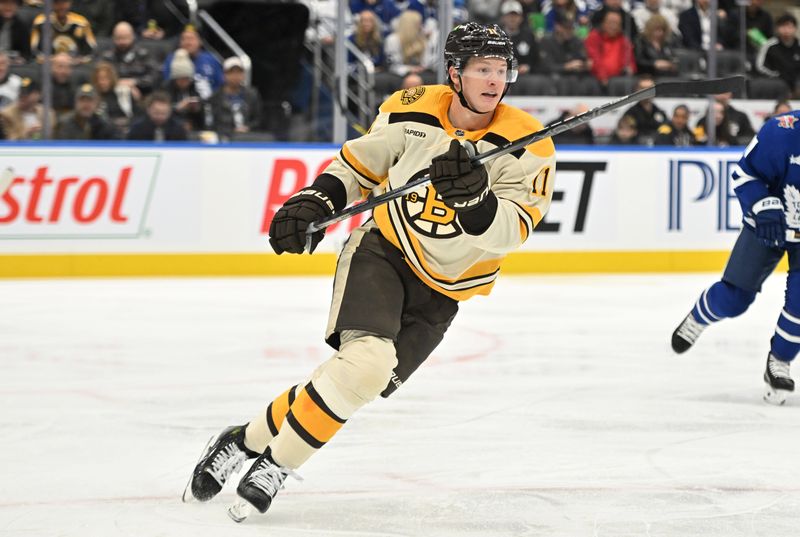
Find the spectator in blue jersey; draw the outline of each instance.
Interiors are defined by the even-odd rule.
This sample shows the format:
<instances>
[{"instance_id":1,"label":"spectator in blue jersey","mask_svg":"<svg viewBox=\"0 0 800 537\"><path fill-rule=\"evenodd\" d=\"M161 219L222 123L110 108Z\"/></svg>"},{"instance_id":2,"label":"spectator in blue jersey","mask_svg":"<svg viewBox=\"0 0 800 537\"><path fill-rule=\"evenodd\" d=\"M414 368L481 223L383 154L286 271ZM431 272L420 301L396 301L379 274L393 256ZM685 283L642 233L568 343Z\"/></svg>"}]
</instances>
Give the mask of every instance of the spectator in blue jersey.
<instances>
[{"instance_id":1,"label":"spectator in blue jersey","mask_svg":"<svg viewBox=\"0 0 800 537\"><path fill-rule=\"evenodd\" d=\"M380 21L382 33L385 35L392 31L392 21L403 13L394 0L350 0L350 10L353 15L357 15L366 10L372 11Z\"/></svg>"},{"instance_id":2,"label":"spectator in blue jersey","mask_svg":"<svg viewBox=\"0 0 800 537\"><path fill-rule=\"evenodd\" d=\"M197 90L203 100L209 99L213 93L221 87L224 80L222 67L219 61L210 53L204 50L199 34L193 26L188 25L181 34L179 48L187 51L194 65L194 78ZM170 68L175 52L173 52L165 60L162 71L162 80L170 80Z\"/></svg>"},{"instance_id":3,"label":"spectator in blue jersey","mask_svg":"<svg viewBox=\"0 0 800 537\"><path fill-rule=\"evenodd\" d=\"M584 3L573 0L546 0L542 5L542 9L545 19L545 30L548 34L554 31L558 20L570 20L575 27L586 27L590 24L589 13ZM581 38L586 38L584 34Z\"/></svg>"},{"instance_id":4,"label":"spectator in blue jersey","mask_svg":"<svg viewBox=\"0 0 800 537\"><path fill-rule=\"evenodd\" d=\"M732 173L732 186L743 210L743 226L720 281L703 291L691 311L675 330L672 337L672 347L678 354L687 351L710 324L743 314L755 298L766 278L772 273L784 254L788 254L789 270L786 286L784 307L779 316L768 354L764 376L766 384L765 401L782 405L788 393L794 391L794 382L790 375L790 364L800 350L800 109L768 120L750 143Z\"/></svg>"}]
</instances>

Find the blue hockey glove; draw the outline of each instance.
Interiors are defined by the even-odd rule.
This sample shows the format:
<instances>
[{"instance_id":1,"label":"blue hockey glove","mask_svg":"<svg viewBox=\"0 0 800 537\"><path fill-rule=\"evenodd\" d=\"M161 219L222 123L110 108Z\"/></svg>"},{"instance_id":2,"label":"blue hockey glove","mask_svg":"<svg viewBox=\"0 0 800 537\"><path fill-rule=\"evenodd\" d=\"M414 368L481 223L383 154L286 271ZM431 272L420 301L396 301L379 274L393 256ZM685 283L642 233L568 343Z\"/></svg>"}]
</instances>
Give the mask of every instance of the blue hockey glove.
<instances>
[{"instance_id":1,"label":"blue hockey glove","mask_svg":"<svg viewBox=\"0 0 800 537\"><path fill-rule=\"evenodd\" d=\"M757 238L766 246L772 248L781 248L785 245L786 224L783 205L780 199L776 197L767 197L760 200L753 205L752 210L753 216L756 224L755 231Z\"/></svg>"}]
</instances>

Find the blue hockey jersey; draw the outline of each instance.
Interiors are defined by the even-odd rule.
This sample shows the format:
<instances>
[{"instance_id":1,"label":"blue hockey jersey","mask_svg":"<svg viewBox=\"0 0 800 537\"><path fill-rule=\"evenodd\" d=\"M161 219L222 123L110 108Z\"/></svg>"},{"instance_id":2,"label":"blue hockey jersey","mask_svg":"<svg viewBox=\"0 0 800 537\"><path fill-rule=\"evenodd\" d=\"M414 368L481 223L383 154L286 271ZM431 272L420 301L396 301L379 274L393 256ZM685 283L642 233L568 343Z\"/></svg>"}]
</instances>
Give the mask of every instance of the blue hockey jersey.
<instances>
[{"instance_id":1,"label":"blue hockey jersey","mask_svg":"<svg viewBox=\"0 0 800 537\"><path fill-rule=\"evenodd\" d=\"M742 207L744 224L752 230L755 226L752 209L754 204L765 197L772 196L779 198L783 203L788 230L787 241L800 243L800 109L769 119L746 148L742 157L734 168L732 175L734 191Z\"/></svg>"}]
</instances>

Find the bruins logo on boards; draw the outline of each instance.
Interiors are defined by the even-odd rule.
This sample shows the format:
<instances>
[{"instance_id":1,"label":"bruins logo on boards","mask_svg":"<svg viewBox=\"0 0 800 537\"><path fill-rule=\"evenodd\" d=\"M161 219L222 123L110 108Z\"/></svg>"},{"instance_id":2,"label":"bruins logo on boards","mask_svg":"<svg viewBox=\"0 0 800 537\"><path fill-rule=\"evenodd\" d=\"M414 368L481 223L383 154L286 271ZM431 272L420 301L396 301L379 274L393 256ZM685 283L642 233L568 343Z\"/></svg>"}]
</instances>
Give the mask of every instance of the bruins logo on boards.
<instances>
[{"instance_id":1,"label":"bruins logo on boards","mask_svg":"<svg viewBox=\"0 0 800 537\"><path fill-rule=\"evenodd\" d=\"M409 105L417 101L425 92L425 88L422 86L417 86L404 90L401 96L401 103L404 105Z\"/></svg>"}]
</instances>

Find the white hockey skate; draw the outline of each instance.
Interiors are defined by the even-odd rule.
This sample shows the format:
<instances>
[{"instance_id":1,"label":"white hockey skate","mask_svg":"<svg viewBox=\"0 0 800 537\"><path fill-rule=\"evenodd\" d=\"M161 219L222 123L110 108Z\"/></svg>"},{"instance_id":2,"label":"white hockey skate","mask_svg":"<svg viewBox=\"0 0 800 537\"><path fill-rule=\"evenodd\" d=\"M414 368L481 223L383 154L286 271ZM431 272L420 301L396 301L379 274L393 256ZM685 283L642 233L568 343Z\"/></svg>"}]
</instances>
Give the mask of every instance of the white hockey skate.
<instances>
[{"instance_id":1,"label":"white hockey skate","mask_svg":"<svg viewBox=\"0 0 800 537\"><path fill-rule=\"evenodd\" d=\"M228 427L216 436L211 438L204 449L186 486L182 496L183 503L189 502L195 499L201 501L208 501L219 493L225 483L230 476L240 471L247 459L254 458L259 455L244 446L244 433L246 425Z\"/></svg>"},{"instance_id":2,"label":"white hockey skate","mask_svg":"<svg viewBox=\"0 0 800 537\"><path fill-rule=\"evenodd\" d=\"M764 380L766 384L766 390L764 396L764 400L769 403L777 405L783 405L788 394L794 391L794 382L790 375L790 363L780 360L770 353L768 356L767 363L764 375Z\"/></svg>"},{"instance_id":3,"label":"white hockey skate","mask_svg":"<svg viewBox=\"0 0 800 537\"><path fill-rule=\"evenodd\" d=\"M269 446L264 454L260 456L242 478L237 488L238 501L228 508L228 516L237 523L244 521L255 509L263 514L268 510L274 498L283 486L285 480L290 475L296 479L303 480L296 473L275 463L271 456Z\"/></svg>"},{"instance_id":4,"label":"white hockey skate","mask_svg":"<svg viewBox=\"0 0 800 537\"><path fill-rule=\"evenodd\" d=\"M708 325L700 323L695 319L694 315L690 312L673 332L671 340L671 344L673 351L680 354L686 352L696 341Z\"/></svg>"}]
</instances>

